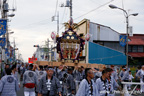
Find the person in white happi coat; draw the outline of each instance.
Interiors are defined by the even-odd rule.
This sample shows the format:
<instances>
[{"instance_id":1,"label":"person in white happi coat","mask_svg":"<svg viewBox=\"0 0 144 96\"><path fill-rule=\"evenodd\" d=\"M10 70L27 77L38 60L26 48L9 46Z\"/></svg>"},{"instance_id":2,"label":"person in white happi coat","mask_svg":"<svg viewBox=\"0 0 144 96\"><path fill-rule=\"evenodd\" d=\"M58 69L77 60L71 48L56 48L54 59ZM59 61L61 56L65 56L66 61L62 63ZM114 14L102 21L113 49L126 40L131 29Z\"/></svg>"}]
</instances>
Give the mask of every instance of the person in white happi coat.
<instances>
[{"instance_id":1,"label":"person in white happi coat","mask_svg":"<svg viewBox=\"0 0 144 96\"><path fill-rule=\"evenodd\" d=\"M29 70L26 71L23 76L23 80L24 92L24 96L36 96L35 93L35 88L37 87L38 83L37 75L36 74L33 70L33 64L30 64L29 66Z\"/></svg>"},{"instance_id":2,"label":"person in white happi coat","mask_svg":"<svg viewBox=\"0 0 144 96\"><path fill-rule=\"evenodd\" d=\"M117 83L118 77L116 70L114 69L114 65L110 65L112 66L110 67L113 71L111 75L113 78L113 80L114 78Z\"/></svg>"},{"instance_id":3,"label":"person in white happi coat","mask_svg":"<svg viewBox=\"0 0 144 96\"><path fill-rule=\"evenodd\" d=\"M144 65L143 65L140 71L137 72L136 76L140 79L140 83L144 83ZM141 87L140 91L143 92L144 92L144 85L141 85Z\"/></svg>"},{"instance_id":4,"label":"person in white happi coat","mask_svg":"<svg viewBox=\"0 0 144 96\"><path fill-rule=\"evenodd\" d=\"M107 78L108 82L108 89L109 93L108 96L115 96L115 89L119 89L120 91L120 87L114 78L112 74L113 74L113 69L109 68L108 68L104 70L108 70L106 71L109 72L109 77Z\"/></svg>"},{"instance_id":5,"label":"person in white happi coat","mask_svg":"<svg viewBox=\"0 0 144 96\"><path fill-rule=\"evenodd\" d=\"M18 73L16 67L16 65L13 65L11 69L12 70L12 74L16 79L18 82L20 88L20 81L18 77Z\"/></svg>"},{"instance_id":6,"label":"person in white happi coat","mask_svg":"<svg viewBox=\"0 0 144 96\"><path fill-rule=\"evenodd\" d=\"M132 78L133 80L134 78L132 74L130 70L129 72L129 82L132 82ZM131 84L129 84L128 87L129 90L131 90Z\"/></svg>"},{"instance_id":7,"label":"person in white happi coat","mask_svg":"<svg viewBox=\"0 0 144 96\"><path fill-rule=\"evenodd\" d=\"M0 96L17 96L16 92L20 89L19 88L17 80L14 75L11 74L11 72L12 72L10 68L8 68L5 70L6 74L6 75L1 78L0 83Z\"/></svg>"},{"instance_id":8,"label":"person in white happi coat","mask_svg":"<svg viewBox=\"0 0 144 96\"><path fill-rule=\"evenodd\" d=\"M102 71L102 76L96 80L96 84L98 92L98 95L95 96L108 96L109 95L108 92L109 94L108 85L108 80L107 79L110 75L110 74L106 69Z\"/></svg>"},{"instance_id":9,"label":"person in white happi coat","mask_svg":"<svg viewBox=\"0 0 144 96\"><path fill-rule=\"evenodd\" d=\"M78 91L77 90L76 96L99 96L98 93L97 87L92 79L94 78L94 74L91 68L86 68L85 71L86 78L81 81Z\"/></svg>"}]
</instances>

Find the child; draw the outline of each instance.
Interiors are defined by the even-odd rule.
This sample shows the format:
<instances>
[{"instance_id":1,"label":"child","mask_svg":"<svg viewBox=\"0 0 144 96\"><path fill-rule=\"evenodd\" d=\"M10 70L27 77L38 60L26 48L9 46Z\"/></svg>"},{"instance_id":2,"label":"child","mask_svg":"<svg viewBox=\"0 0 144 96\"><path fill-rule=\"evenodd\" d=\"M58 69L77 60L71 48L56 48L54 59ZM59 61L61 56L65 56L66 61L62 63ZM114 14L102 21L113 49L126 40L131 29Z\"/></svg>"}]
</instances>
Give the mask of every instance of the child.
<instances>
[{"instance_id":1,"label":"child","mask_svg":"<svg viewBox=\"0 0 144 96\"><path fill-rule=\"evenodd\" d=\"M134 78L131 73L131 71L129 71L129 82L132 82L132 78L133 80ZM128 90L131 90L131 84L128 85Z\"/></svg>"}]
</instances>

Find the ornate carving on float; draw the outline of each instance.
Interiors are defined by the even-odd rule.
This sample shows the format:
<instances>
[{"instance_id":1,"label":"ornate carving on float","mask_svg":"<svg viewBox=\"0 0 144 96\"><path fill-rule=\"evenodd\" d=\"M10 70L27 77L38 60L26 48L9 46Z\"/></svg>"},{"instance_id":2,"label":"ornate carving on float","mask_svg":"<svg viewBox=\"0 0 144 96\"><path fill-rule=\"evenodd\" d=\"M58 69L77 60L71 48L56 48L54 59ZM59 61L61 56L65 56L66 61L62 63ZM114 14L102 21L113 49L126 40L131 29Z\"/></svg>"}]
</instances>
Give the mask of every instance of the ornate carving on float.
<instances>
[{"instance_id":1,"label":"ornate carving on float","mask_svg":"<svg viewBox=\"0 0 144 96\"><path fill-rule=\"evenodd\" d=\"M61 62L65 63L63 62L73 63L77 63L79 62L79 58L80 54L82 51L83 49L84 51L84 46L85 42L84 38L80 37L74 30L74 26L73 21L71 18L68 24L67 23L68 28L63 34L60 38L58 35L56 36L57 46L57 53L59 53L61 61Z\"/></svg>"}]
</instances>

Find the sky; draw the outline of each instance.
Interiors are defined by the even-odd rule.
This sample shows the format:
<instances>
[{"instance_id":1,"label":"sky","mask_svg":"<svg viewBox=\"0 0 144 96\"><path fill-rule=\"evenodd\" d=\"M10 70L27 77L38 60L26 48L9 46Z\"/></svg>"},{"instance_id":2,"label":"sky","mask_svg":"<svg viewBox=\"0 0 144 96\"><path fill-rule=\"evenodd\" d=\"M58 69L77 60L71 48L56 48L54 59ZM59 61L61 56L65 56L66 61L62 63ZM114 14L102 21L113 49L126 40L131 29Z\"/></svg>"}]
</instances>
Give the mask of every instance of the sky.
<instances>
[{"instance_id":1,"label":"sky","mask_svg":"<svg viewBox=\"0 0 144 96\"><path fill-rule=\"evenodd\" d=\"M57 23L56 21L52 22L51 17L57 14L57 11L59 11L60 19L60 35L64 30L63 23L68 21L69 19L69 9L65 7L60 7L61 4L66 3L66 0L58 0L58 3L56 4L57 0L8 0L10 10L11 9L15 6L17 10L14 13L16 17L10 18L11 22L9 22L9 30L14 31L14 34L10 35L10 40L12 43L15 37L16 45L19 49L17 52L21 53L23 58L25 62L27 62L29 57L32 57L33 53L37 50L36 49L33 45L40 45L40 46L44 45L47 38L51 39L50 34L51 36L51 32L56 32L57 30ZM123 8L129 12L129 14L135 13L139 13L139 15L135 17L134 16L130 16L129 20L130 24L130 26L133 26L133 33L144 34L144 27L143 29L144 21L144 4L143 0L73 0L73 18L75 23L77 23L84 19L84 18L88 19L92 22L98 23L103 25L108 26L117 31L121 33L125 33L126 31L126 24L124 15L122 11L117 9L112 9L108 7L109 3L117 6L121 8ZM90 11L94 9L96 9L94 11L90 12ZM9 12L9 14L13 13L13 12ZM85 15L83 15L87 13L89 14Z\"/></svg>"}]
</instances>

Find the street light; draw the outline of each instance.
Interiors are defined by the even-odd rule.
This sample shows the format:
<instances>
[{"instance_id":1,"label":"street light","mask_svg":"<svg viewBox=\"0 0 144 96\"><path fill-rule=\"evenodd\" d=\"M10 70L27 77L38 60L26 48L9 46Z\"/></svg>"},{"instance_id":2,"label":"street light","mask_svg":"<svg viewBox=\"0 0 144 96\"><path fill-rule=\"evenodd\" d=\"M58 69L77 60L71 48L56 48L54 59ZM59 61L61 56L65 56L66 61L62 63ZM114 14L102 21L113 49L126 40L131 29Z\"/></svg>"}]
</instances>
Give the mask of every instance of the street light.
<instances>
[{"instance_id":1,"label":"street light","mask_svg":"<svg viewBox=\"0 0 144 96\"><path fill-rule=\"evenodd\" d=\"M113 9L119 8L117 6L110 4L109 7Z\"/></svg>"},{"instance_id":2,"label":"street light","mask_svg":"<svg viewBox=\"0 0 144 96\"><path fill-rule=\"evenodd\" d=\"M12 14L8 15L8 17L14 17L15 15L16 14Z\"/></svg>"},{"instance_id":3,"label":"street light","mask_svg":"<svg viewBox=\"0 0 144 96\"><path fill-rule=\"evenodd\" d=\"M16 50L18 50L18 48L13 49Z\"/></svg>"},{"instance_id":4,"label":"street light","mask_svg":"<svg viewBox=\"0 0 144 96\"><path fill-rule=\"evenodd\" d=\"M7 34L13 34L15 32L10 32Z\"/></svg>"},{"instance_id":5,"label":"street light","mask_svg":"<svg viewBox=\"0 0 144 96\"><path fill-rule=\"evenodd\" d=\"M109 7L113 9L118 9L122 10L125 14L126 20L126 34L127 36L126 43L127 41L126 48L127 62L126 61L127 64L127 68L128 66L128 36L129 22L129 17L132 16L137 16L138 14L139 13L127 14L129 13L125 10L114 5L110 4Z\"/></svg>"},{"instance_id":6,"label":"street light","mask_svg":"<svg viewBox=\"0 0 144 96\"><path fill-rule=\"evenodd\" d=\"M132 15L133 16L137 16L138 14L139 13L135 13L131 14L128 16Z\"/></svg>"}]
</instances>

